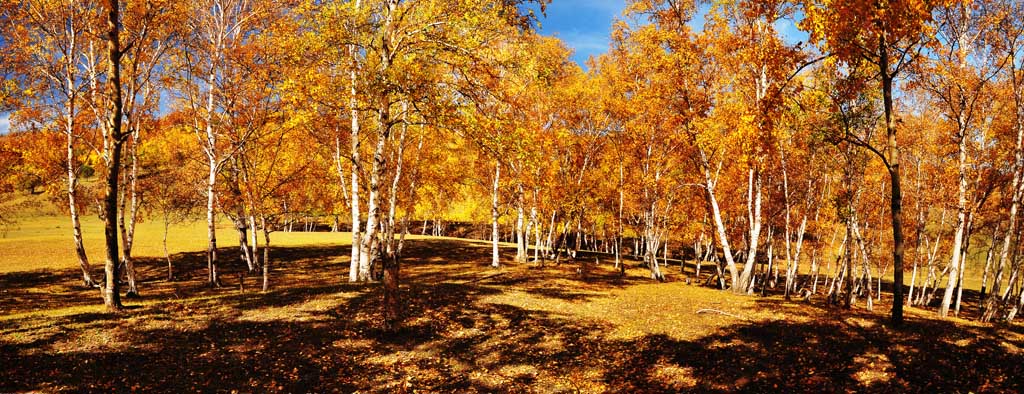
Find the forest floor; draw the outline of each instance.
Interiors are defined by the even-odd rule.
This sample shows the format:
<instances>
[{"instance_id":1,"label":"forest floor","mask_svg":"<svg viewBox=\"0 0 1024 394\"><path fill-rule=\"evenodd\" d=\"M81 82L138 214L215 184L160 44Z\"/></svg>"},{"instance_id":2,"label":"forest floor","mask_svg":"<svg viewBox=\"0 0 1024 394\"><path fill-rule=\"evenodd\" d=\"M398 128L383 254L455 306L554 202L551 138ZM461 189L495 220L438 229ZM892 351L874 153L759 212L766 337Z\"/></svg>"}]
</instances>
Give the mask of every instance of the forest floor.
<instances>
[{"instance_id":1,"label":"forest floor","mask_svg":"<svg viewBox=\"0 0 1024 394\"><path fill-rule=\"evenodd\" d=\"M886 320L890 302L884 297L873 312L828 306L820 297L786 302L781 296L741 296L685 282L678 266L670 267L667 283L655 283L634 262L623 278L605 261L593 264L583 278L574 262L540 267L507 261L502 269L489 268L489 243L453 239L411 240L403 263L401 295L405 308L403 326L395 333L380 330L380 284L345 284L349 246L294 246L273 250L272 290L261 294L254 276L240 289L237 248L224 248L224 288L207 288L204 256L199 253L175 254L178 281L165 281L166 262L156 258L139 259L142 298L126 300L127 311L116 315L102 312L99 290L81 288L78 269L51 269L0 273L0 392L358 392L362 393L497 392L529 393L754 392L1024 392L1024 326L992 326L961 319L937 320L933 311L910 308L905 326L893 329ZM978 313L970 302L963 315ZM509 260L514 249L505 248L503 257Z\"/></svg>"}]
</instances>

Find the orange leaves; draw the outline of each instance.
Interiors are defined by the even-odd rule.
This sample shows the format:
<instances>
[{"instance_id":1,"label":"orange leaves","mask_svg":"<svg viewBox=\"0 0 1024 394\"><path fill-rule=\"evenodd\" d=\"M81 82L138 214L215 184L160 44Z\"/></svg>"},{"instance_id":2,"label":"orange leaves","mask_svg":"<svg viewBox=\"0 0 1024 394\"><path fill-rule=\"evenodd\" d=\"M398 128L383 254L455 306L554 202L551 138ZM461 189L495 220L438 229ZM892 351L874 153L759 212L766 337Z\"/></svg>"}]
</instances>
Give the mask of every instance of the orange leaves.
<instances>
[{"instance_id":1,"label":"orange leaves","mask_svg":"<svg viewBox=\"0 0 1024 394\"><path fill-rule=\"evenodd\" d=\"M886 50L892 51L919 41L932 32L930 25L932 10L939 6L938 2L926 0L891 1L848 1L812 0L804 3L804 18L798 25L810 34L811 38L825 52L833 54L845 60L857 62L862 55L877 59L879 43L883 36L888 46Z\"/></svg>"},{"instance_id":2,"label":"orange leaves","mask_svg":"<svg viewBox=\"0 0 1024 394\"><path fill-rule=\"evenodd\" d=\"M793 6L783 2L755 2L738 1L717 3L709 12L701 40L707 47L706 51L717 63L718 71L713 75L716 88L712 117L716 119L716 124L727 125L728 135L724 144L736 148L749 158L757 158L767 153L773 145L777 127L783 115L786 103L783 99L795 89L790 82L791 75L808 56L797 47L791 47L784 43L775 27L776 23L790 16L794 11ZM711 133L718 134L715 130L706 130Z\"/></svg>"},{"instance_id":3,"label":"orange leaves","mask_svg":"<svg viewBox=\"0 0 1024 394\"><path fill-rule=\"evenodd\" d=\"M686 25L696 12L697 2L690 0L678 1L646 0L631 0L624 11L624 14L642 15L647 17L650 21L663 26L667 26L678 29L685 29Z\"/></svg>"}]
</instances>

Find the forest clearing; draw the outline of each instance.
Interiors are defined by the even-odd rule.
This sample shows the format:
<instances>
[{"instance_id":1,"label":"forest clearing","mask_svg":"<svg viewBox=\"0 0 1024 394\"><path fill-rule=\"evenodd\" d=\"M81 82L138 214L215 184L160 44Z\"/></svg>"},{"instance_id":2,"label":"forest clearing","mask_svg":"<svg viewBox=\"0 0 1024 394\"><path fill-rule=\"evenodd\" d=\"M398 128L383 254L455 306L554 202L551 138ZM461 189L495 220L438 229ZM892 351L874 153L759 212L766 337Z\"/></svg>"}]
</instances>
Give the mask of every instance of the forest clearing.
<instances>
[{"instance_id":1,"label":"forest clearing","mask_svg":"<svg viewBox=\"0 0 1024 394\"><path fill-rule=\"evenodd\" d=\"M166 282L163 257L138 257L138 269L144 291L142 300L126 300L126 318L109 315L94 301L96 289L84 289L74 282L75 266L0 273L0 361L6 368L0 391L81 392L481 392L592 393L613 392L1013 392L1022 390L1024 327L1019 324L995 327L964 319L939 320L929 311L910 307L904 327L893 330L884 313L828 306L821 298L787 301L776 291L763 298L735 295L685 281L679 266L666 267L666 283L651 282L642 264L632 260L624 278L603 255L586 256L589 265L601 259L584 278L573 263L539 265L513 263L515 244L502 244L502 269L490 268L490 244L484 241L428 237L411 240L402 273L406 323L396 333L381 330L379 284L348 284L340 274L347 265L349 246L325 241L344 237L344 233L292 233L303 246L281 246L275 252L275 289L261 293L257 287L239 289L236 273L226 273L223 288L206 287L202 250L174 253L179 279ZM973 295L964 314L979 314ZM695 268L689 261L685 270L691 277ZM227 266L241 264L237 255ZM202 226L189 226L200 235Z\"/></svg>"},{"instance_id":2,"label":"forest clearing","mask_svg":"<svg viewBox=\"0 0 1024 394\"><path fill-rule=\"evenodd\" d=\"M113 0L0 0L0 362L0 392L540 392L1024 392L1024 329L1024 2L1015 0Z\"/></svg>"}]
</instances>

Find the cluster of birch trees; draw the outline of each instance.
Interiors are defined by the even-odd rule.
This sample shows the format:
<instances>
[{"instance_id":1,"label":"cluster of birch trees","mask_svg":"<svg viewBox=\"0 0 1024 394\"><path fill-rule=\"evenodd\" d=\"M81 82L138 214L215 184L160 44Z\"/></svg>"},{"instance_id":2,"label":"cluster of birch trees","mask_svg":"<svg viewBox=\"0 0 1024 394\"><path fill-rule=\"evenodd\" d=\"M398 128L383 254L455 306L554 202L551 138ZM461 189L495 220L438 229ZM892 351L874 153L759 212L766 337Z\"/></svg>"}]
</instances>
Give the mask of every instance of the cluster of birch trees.
<instances>
[{"instance_id":1,"label":"cluster of birch trees","mask_svg":"<svg viewBox=\"0 0 1024 394\"><path fill-rule=\"evenodd\" d=\"M981 276L982 320L1012 320L1024 303L1024 263L1020 251L1020 207L1024 186L1024 82L1021 60L1024 7L1012 0L969 0L885 2L631 0L613 28L609 51L580 68L563 42L534 32L546 3L505 0L381 0L272 2L237 0L87 2L10 0L0 3L3 68L2 104L11 113L13 132L1 139L3 192L44 190L66 207L84 283L102 287L109 308L120 309L119 279L125 275L128 296L140 293L131 254L135 224L145 216L170 223L201 218L208 224L207 282L219 286L218 224L230 223L245 272L262 272L263 289L270 288L271 234L304 219L310 231L324 218L351 236L351 258L339 281L383 281L385 321L393 325L400 317L399 265L406 236L418 222L425 234L429 222L471 221L489 224L493 267L501 264L499 239L516 243L515 264L572 258L587 269L579 250L607 253L623 273L628 260L640 261L653 279L663 280L671 262L694 261L693 278L742 294L776 292L851 306L861 299L869 309L889 290L894 323L902 322L902 305L937 306L939 315L960 314L966 281ZM83 242L80 217L93 212L105 220L104 280L97 281ZM790 24L809 38L799 43L779 30ZM168 257L168 280L175 275Z\"/></svg>"}]
</instances>

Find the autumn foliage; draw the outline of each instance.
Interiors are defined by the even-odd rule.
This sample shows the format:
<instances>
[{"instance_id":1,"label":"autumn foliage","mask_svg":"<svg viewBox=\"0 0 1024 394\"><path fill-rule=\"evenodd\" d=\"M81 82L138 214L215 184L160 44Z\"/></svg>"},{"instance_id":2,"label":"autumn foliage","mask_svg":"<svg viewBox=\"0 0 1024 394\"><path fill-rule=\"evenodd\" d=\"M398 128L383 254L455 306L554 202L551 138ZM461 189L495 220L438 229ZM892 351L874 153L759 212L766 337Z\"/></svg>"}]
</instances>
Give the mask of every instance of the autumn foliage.
<instances>
[{"instance_id":1,"label":"autumn foliage","mask_svg":"<svg viewBox=\"0 0 1024 394\"><path fill-rule=\"evenodd\" d=\"M976 320L1012 322L1024 304L1024 266L1020 240L1024 175L1024 80L1021 75L1024 6L1011 0L909 1L706 1L630 0L613 26L608 51L581 66L571 61L572 49L557 38L537 33L547 1L473 0L242 1L124 2L4 1L0 4L0 107L12 120L11 132L0 138L0 194L44 194L67 215L83 285L102 287L109 309L120 311L121 277L129 298L146 294L131 257L136 222L161 219L166 237L172 223L205 218L204 285L223 287L222 272L237 269L260 278L263 292L275 287L275 231L344 231L352 246L337 280L382 284L382 325L389 331L400 329L410 302L401 290L403 253L409 234L460 235L491 240L490 266L501 269L500 241L516 244L515 265L543 267L568 261L583 278L603 259L625 276L628 265L639 264L652 281L680 280L731 291L733 296L774 294L844 307L887 305L894 326L903 323L904 305L935 309L940 316L961 315L970 290L978 288ZM106 254L89 257L83 242L81 216L103 217ZM0 226L13 221L18 209L0 205ZM222 248L224 234L238 240L238 249ZM239 257L240 267L225 267L225 253ZM166 252L168 281L176 270Z\"/></svg>"}]
</instances>

